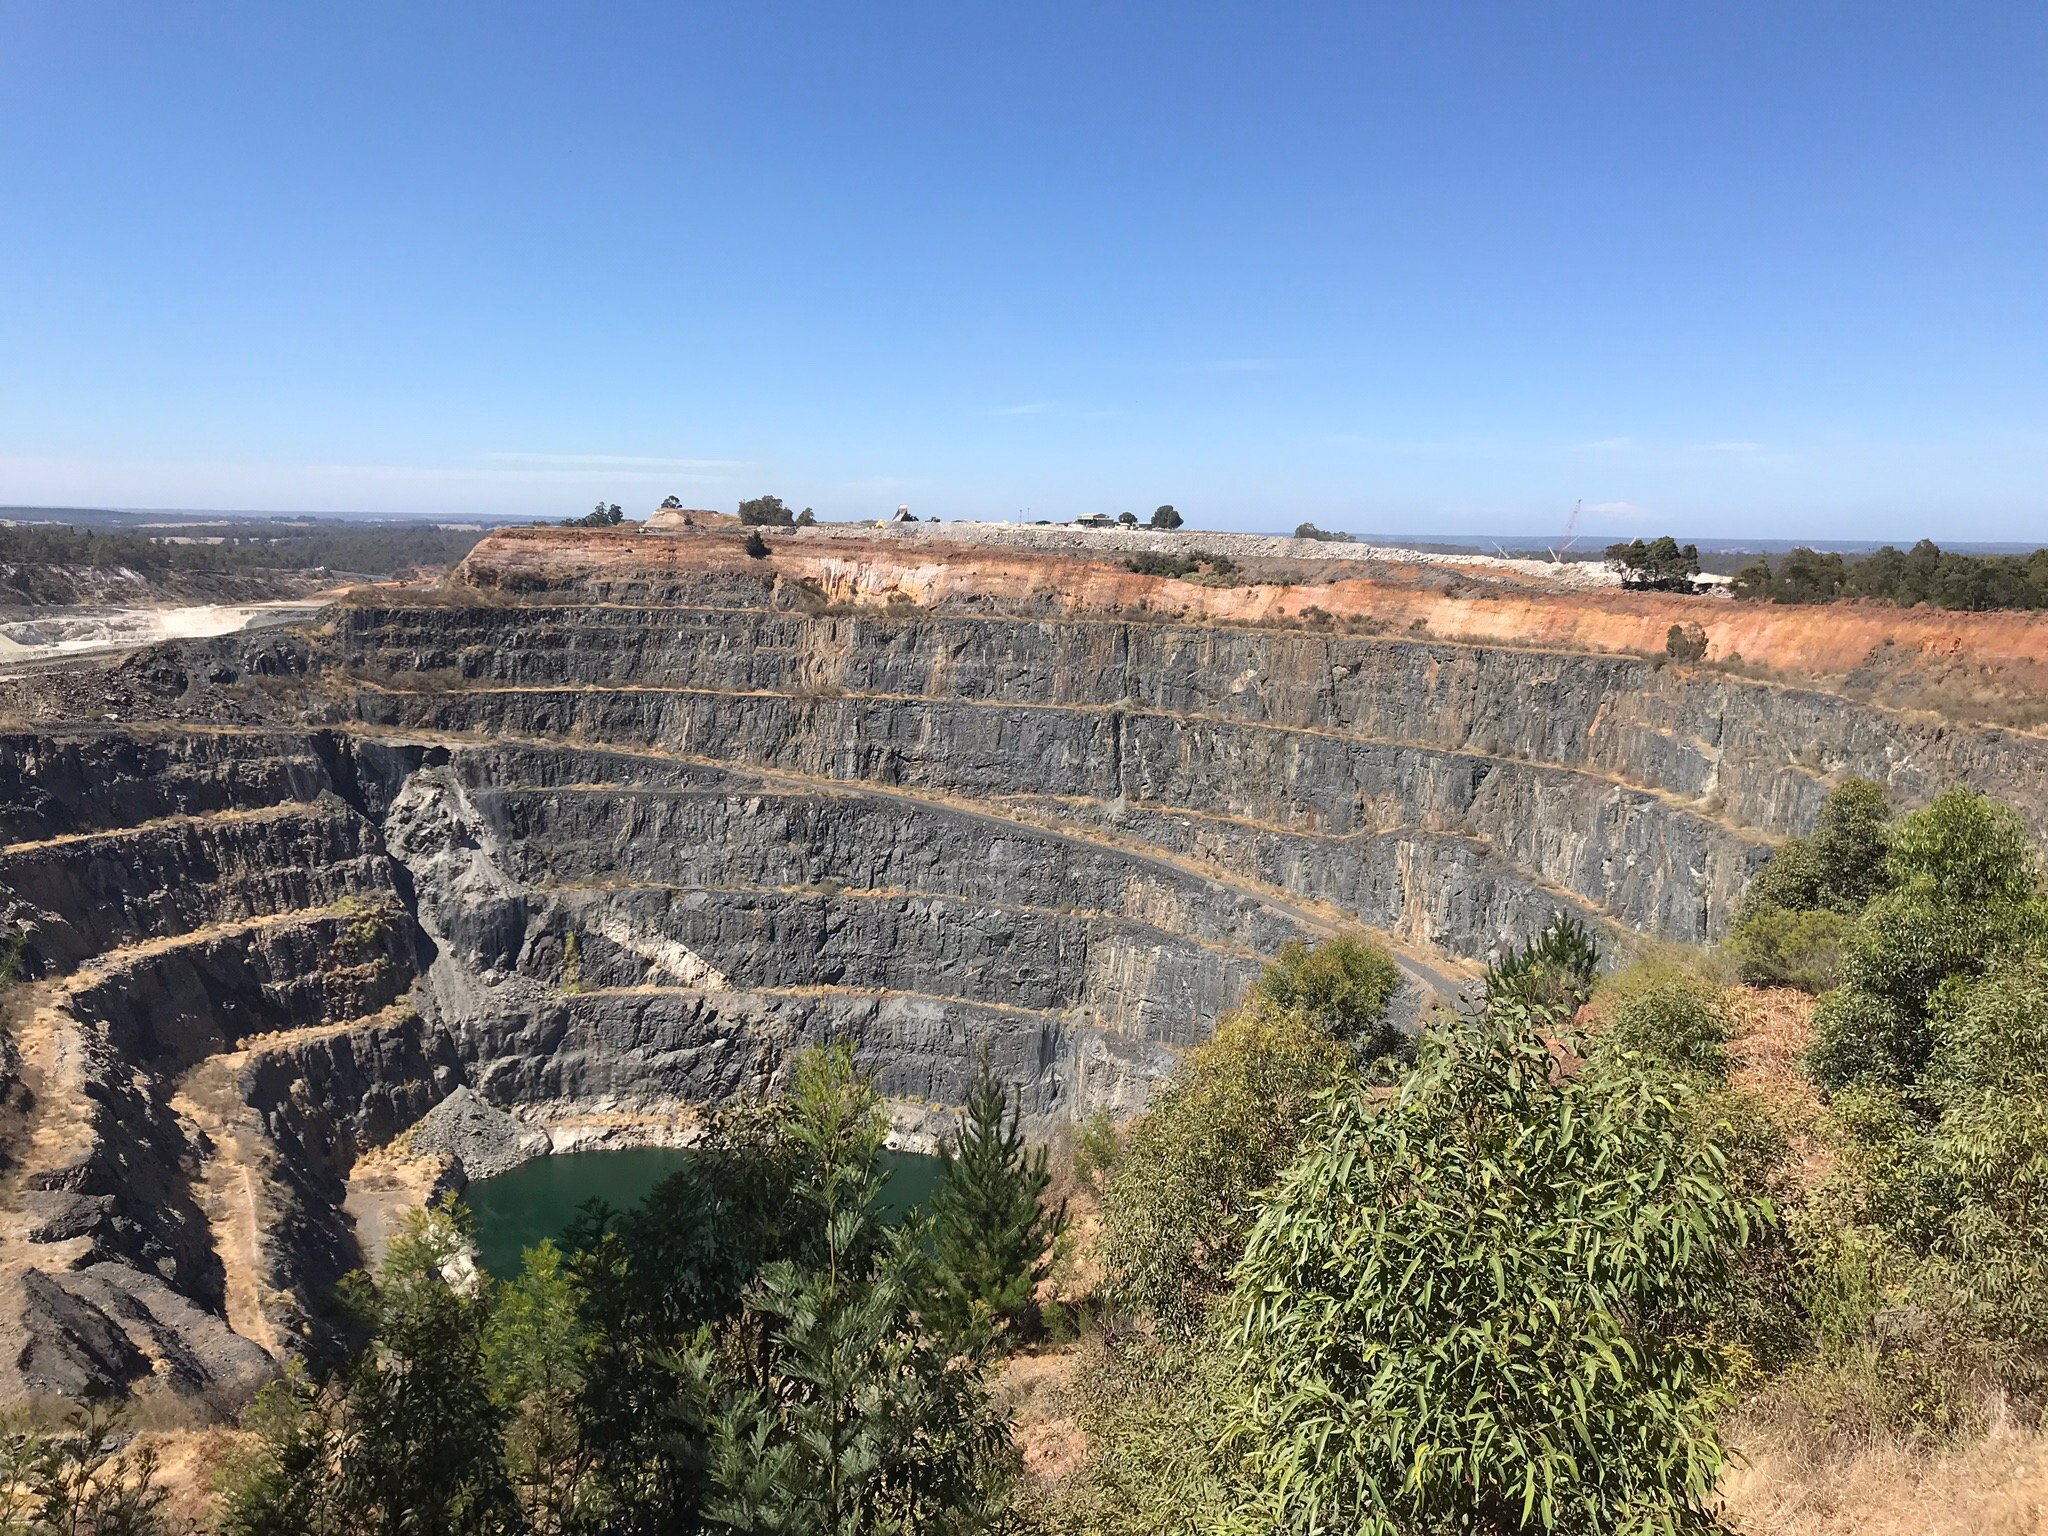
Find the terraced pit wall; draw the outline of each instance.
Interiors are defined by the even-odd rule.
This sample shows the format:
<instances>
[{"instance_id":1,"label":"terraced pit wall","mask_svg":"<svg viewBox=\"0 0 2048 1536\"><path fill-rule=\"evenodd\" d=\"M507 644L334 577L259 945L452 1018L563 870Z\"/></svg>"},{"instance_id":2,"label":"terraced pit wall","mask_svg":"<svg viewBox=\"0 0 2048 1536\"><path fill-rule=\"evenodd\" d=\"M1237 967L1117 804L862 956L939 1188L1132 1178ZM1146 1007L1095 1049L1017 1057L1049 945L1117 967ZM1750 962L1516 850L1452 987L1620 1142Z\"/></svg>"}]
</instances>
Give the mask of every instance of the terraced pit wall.
<instances>
[{"instance_id":1,"label":"terraced pit wall","mask_svg":"<svg viewBox=\"0 0 2048 1536\"><path fill-rule=\"evenodd\" d=\"M868 604L830 599L830 570L708 537L639 571L548 570L479 549L466 592L356 601L312 631L157 649L19 706L37 719L0 738L0 883L27 942L0 1079L0 1397L144 1386L224 1406L247 1394L283 1354L332 1340L325 1297L362 1250L345 1205L351 1171L461 1088L561 1138L666 1134L700 1107L772 1084L802 1042L851 1037L910 1137L929 1133L959 1101L983 1047L1038 1126L1139 1105L1182 1047L1204 1037L1283 942L1358 924L1383 933L1410 972L1407 1016L1563 911L1594 921L1614 944L1715 936L1775 839L1807 826L1833 777L1867 772L1913 801L1956 779L2048 811L2048 757L2035 737L1941 728L1833 697L1612 656L1191 622L1146 612L1077 612L1056 591L1030 612L908 602L880 552L862 570Z\"/></svg>"}]
</instances>

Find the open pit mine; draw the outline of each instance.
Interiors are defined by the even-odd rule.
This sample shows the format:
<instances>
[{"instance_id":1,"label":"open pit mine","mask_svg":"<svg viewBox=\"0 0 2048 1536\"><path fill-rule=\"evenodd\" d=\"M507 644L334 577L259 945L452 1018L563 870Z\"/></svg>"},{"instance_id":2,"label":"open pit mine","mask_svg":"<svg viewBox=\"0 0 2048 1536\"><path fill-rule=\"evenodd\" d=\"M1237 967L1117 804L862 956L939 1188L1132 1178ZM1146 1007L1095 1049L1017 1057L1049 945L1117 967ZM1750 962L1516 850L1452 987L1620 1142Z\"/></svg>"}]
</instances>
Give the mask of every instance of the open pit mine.
<instances>
[{"instance_id":1,"label":"open pit mine","mask_svg":"<svg viewBox=\"0 0 2048 1536\"><path fill-rule=\"evenodd\" d=\"M2048 825L2048 739L1950 722L1847 690L1759 674L1795 654L1846 674L1879 644L1912 649L1924 615L1777 613L1759 605L1551 586L1524 570L1249 552L1227 577L1140 575L1115 544L1020 544L817 527L770 534L764 558L727 526L671 531L528 529L493 534L441 585L366 587L298 626L168 644L17 678L0 689L0 887L11 981L0 1053L0 1399L150 1390L232 1408L293 1352L321 1347L333 1284L361 1262L377 1205L424 1159L440 1183L544 1148L678 1139L704 1107L769 1086L804 1043L851 1038L913 1146L960 1100L984 1049L1038 1127L1139 1107L1181 1048L1204 1037L1284 942L1359 927L1380 935L1409 975L1405 1019L1455 999L1489 957L1568 913L1600 929L1609 949L1718 936L1752 871L1845 774L1877 777L1908 805L1955 781L1985 789ZM1677 612L1705 623L1707 665L1653 659ZM2018 668L2048 654L2038 627L2012 636L1985 621Z\"/></svg>"}]
</instances>

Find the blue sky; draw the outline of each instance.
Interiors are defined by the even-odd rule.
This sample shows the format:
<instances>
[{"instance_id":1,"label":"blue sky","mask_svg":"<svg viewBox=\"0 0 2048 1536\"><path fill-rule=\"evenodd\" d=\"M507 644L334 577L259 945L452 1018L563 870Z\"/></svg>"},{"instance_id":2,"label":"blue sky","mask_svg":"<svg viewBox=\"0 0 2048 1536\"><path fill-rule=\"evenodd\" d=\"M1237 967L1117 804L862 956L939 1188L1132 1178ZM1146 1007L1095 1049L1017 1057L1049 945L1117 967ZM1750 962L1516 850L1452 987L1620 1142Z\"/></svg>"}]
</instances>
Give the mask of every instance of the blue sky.
<instances>
[{"instance_id":1,"label":"blue sky","mask_svg":"<svg viewBox=\"0 0 2048 1536\"><path fill-rule=\"evenodd\" d=\"M1072 4L112 5L86 0L0 0L0 502L562 515L602 499L721 506L766 489L825 514L1054 515L1177 504L1202 526L1554 533L1580 498L1594 531L1826 537L2048 538L2048 7L2034 4Z\"/></svg>"}]
</instances>

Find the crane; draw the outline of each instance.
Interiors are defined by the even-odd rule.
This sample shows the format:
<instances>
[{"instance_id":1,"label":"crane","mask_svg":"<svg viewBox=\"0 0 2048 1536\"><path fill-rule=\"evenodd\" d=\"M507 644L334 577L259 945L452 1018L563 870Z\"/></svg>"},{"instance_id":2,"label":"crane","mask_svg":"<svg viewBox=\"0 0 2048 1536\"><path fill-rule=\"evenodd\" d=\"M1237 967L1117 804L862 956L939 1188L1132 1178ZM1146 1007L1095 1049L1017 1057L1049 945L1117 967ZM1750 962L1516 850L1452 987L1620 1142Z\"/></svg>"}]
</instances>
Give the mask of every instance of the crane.
<instances>
[{"instance_id":1,"label":"crane","mask_svg":"<svg viewBox=\"0 0 2048 1536\"><path fill-rule=\"evenodd\" d=\"M1563 563L1563 558L1572 546L1583 503L1582 500L1576 501L1569 517L1559 544L1551 552L1554 563Z\"/></svg>"}]
</instances>

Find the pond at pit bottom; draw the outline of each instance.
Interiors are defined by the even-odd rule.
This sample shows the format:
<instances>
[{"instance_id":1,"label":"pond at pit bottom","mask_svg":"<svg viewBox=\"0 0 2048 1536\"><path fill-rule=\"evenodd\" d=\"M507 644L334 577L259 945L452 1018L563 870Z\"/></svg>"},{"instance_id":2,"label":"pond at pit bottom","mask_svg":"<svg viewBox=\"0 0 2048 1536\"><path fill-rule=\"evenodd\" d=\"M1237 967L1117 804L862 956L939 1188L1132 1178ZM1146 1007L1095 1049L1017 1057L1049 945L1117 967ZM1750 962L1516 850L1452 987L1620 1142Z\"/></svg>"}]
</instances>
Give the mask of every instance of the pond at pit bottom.
<instances>
[{"instance_id":1,"label":"pond at pit bottom","mask_svg":"<svg viewBox=\"0 0 2048 1536\"><path fill-rule=\"evenodd\" d=\"M649 1148L562 1153L535 1158L506 1173L470 1184L463 1198L475 1217L480 1262L489 1273L502 1279L517 1275L523 1250L545 1239L558 1239L586 1202L599 1198L620 1211L638 1207L662 1179L686 1166L696 1154L691 1148ZM887 1178L882 1204L894 1215L922 1206L936 1187L941 1167L936 1156L885 1149L881 1162Z\"/></svg>"}]
</instances>

